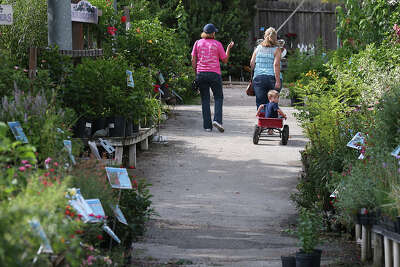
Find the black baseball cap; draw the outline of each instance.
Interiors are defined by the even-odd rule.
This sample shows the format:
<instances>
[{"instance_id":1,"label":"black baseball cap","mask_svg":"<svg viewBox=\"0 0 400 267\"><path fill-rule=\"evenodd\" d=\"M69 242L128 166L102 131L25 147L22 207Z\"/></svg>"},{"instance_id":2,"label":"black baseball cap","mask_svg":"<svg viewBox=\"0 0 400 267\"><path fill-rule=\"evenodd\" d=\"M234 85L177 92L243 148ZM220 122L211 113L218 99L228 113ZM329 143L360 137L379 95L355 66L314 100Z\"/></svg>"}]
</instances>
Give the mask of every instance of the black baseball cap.
<instances>
[{"instance_id":1,"label":"black baseball cap","mask_svg":"<svg viewBox=\"0 0 400 267\"><path fill-rule=\"evenodd\" d=\"M208 34L211 34L215 32L218 32L218 29L212 24L208 24L204 26L203 31L204 32Z\"/></svg>"}]
</instances>

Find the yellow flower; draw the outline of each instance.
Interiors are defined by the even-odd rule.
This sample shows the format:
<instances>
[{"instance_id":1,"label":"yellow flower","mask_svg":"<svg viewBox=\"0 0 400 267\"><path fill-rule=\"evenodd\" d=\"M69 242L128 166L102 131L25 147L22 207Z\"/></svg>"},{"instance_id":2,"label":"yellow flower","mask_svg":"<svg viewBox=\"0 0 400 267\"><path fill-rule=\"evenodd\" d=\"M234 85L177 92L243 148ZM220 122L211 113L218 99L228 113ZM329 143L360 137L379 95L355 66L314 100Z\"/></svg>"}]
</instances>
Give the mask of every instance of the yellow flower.
<instances>
[{"instance_id":1,"label":"yellow flower","mask_svg":"<svg viewBox=\"0 0 400 267\"><path fill-rule=\"evenodd\" d=\"M62 236L61 239L61 243L63 243L64 245L65 241L65 240Z\"/></svg>"},{"instance_id":2,"label":"yellow flower","mask_svg":"<svg viewBox=\"0 0 400 267\"><path fill-rule=\"evenodd\" d=\"M151 40L146 41L151 44L154 42Z\"/></svg>"}]
</instances>

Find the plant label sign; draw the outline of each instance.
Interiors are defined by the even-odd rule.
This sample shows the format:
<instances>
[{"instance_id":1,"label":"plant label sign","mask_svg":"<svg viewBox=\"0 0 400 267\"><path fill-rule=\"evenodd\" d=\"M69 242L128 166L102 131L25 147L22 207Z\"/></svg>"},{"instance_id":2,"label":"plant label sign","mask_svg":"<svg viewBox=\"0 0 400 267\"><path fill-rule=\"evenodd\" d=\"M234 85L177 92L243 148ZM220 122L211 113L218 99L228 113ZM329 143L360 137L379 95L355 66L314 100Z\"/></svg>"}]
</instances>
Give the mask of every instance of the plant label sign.
<instances>
[{"instance_id":1,"label":"plant label sign","mask_svg":"<svg viewBox=\"0 0 400 267\"><path fill-rule=\"evenodd\" d=\"M160 71L158 76L159 80L159 81L161 85L165 83L165 80L163 75Z\"/></svg>"},{"instance_id":2,"label":"plant label sign","mask_svg":"<svg viewBox=\"0 0 400 267\"><path fill-rule=\"evenodd\" d=\"M112 146L108 140L104 140L100 138L99 137L99 141L102 146L107 152L107 153L112 154L114 151L115 153L115 148Z\"/></svg>"},{"instance_id":3,"label":"plant label sign","mask_svg":"<svg viewBox=\"0 0 400 267\"><path fill-rule=\"evenodd\" d=\"M126 169L124 168L120 168L106 167L107 176L112 188L121 189L132 189L132 185L130 180Z\"/></svg>"},{"instance_id":4,"label":"plant label sign","mask_svg":"<svg viewBox=\"0 0 400 267\"><path fill-rule=\"evenodd\" d=\"M53 252L50 242L39 221L35 220L31 220L29 223L36 235L39 236L42 241L42 245L41 246L42 250L41 250L42 252L52 254Z\"/></svg>"},{"instance_id":5,"label":"plant label sign","mask_svg":"<svg viewBox=\"0 0 400 267\"><path fill-rule=\"evenodd\" d=\"M119 244L121 243L121 241L118 237L112 230L109 226L105 225L102 226L104 227L102 227L104 231L108 234Z\"/></svg>"},{"instance_id":6,"label":"plant label sign","mask_svg":"<svg viewBox=\"0 0 400 267\"><path fill-rule=\"evenodd\" d=\"M126 70L127 82L127 86L133 88L134 88L134 84L133 75L132 71Z\"/></svg>"},{"instance_id":7,"label":"plant label sign","mask_svg":"<svg viewBox=\"0 0 400 267\"><path fill-rule=\"evenodd\" d=\"M79 3L75 4L71 4L71 17L72 21L77 22L82 22L87 23L98 24L98 11L97 7L91 5L91 3L87 1L80 1Z\"/></svg>"},{"instance_id":8,"label":"plant label sign","mask_svg":"<svg viewBox=\"0 0 400 267\"><path fill-rule=\"evenodd\" d=\"M114 214L118 220L120 222L126 225L128 225L127 221L124 215L119 207L119 205L116 205L111 207L114 213Z\"/></svg>"},{"instance_id":9,"label":"plant label sign","mask_svg":"<svg viewBox=\"0 0 400 267\"><path fill-rule=\"evenodd\" d=\"M72 144L71 140L64 140L63 142L64 146L66 149L68 153L72 163L75 165L76 163L75 159L72 153Z\"/></svg>"},{"instance_id":10,"label":"plant label sign","mask_svg":"<svg viewBox=\"0 0 400 267\"><path fill-rule=\"evenodd\" d=\"M23 143L28 143L28 140L19 122L17 121L15 122L8 122L8 124L13 134L17 141L21 141Z\"/></svg>"},{"instance_id":11,"label":"plant label sign","mask_svg":"<svg viewBox=\"0 0 400 267\"><path fill-rule=\"evenodd\" d=\"M100 219L96 217L99 216L100 216L103 218L105 217L105 213L101 203L99 199L87 199L86 202L92 210L94 215L94 219L93 217L90 221L92 222L96 221L100 221Z\"/></svg>"},{"instance_id":12,"label":"plant label sign","mask_svg":"<svg viewBox=\"0 0 400 267\"><path fill-rule=\"evenodd\" d=\"M395 150L392 151L391 155L398 158L400 157L400 145L398 146L397 146Z\"/></svg>"},{"instance_id":13,"label":"plant label sign","mask_svg":"<svg viewBox=\"0 0 400 267\"><path fill-rule=\"evenodd\" d=\"M361 132L358 132L348 143L347 145L348 147L356 149L361 150L363 145L364 145L365 137Z\"/></svg>"},{"instance_id":14,"label":"plant label sign","mask_svg":"<svg viewBox=\"0 0 400 267\"><path fill-rule=\"evenodd\" d=\"M0 5L0 25L12 25L13 23L13 9L11 5Z\"/></svg>"},{"instance_id":15,"label":"plant label sign","mask_svg":"<svg viewBox=\"0 0 400 267\"><path fill-rule=\"evenodd\" d=\"M82 215L82 218L83 222L95 222L97 221L92 221L97 218L93 218L88 214L94 214L93 210L92 209L83 197L80 192L80 189L76 189L76 192L69 201L69 204L75 209L78 214Z\"/></svg>"},{"instance_id":16,"label":"plant label sign","mask_svg":"<svg viewBox=\"0 0 400 267\"><path fill-rule=\"evenodd\" d=\"M88 141L88 144L91 150L92 154L94 154L94 156L95 156L97 160L101 160L101 157L97 148L97 146L95 142L93 141Z\"/></svg>"}]
</instances>

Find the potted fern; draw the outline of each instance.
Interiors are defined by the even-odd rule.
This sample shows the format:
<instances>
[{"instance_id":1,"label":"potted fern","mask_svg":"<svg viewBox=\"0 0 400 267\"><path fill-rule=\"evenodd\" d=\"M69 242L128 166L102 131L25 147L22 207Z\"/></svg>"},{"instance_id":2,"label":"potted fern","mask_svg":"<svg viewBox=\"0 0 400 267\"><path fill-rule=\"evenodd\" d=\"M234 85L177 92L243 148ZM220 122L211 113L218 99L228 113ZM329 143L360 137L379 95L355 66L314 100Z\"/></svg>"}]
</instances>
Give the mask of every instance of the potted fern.
<instances>
[{"instance_id":1,"label":"potted fern","mask_svg":"<svg viewBox=\"0 0 400 267\"><path fill-rule=\"evenodd\" d=\"M321 260L321 255L322 251L315 248L319 242L320 233L322 229L322 218L317 212L313 210L308 210L303 207L300 211L296 233L299 240L299 244L301 248L300 251L296 253L296 267L319 267Z\"/></svg>"}]
</instances>

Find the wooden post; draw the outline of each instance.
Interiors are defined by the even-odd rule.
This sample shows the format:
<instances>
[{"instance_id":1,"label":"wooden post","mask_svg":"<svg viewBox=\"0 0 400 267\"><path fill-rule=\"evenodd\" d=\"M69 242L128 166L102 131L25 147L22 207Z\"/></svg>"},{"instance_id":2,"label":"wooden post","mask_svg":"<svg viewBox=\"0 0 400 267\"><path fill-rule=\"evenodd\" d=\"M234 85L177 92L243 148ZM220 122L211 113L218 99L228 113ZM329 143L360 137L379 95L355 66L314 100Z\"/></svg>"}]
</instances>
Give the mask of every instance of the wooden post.
<instances>
[{"instance_id":1,"label":"wooden post","mask_svg":"<svg viewBox=\"0 0 400 267\"><path fill-rule=\"evenodd\" d=\"M362 234L361 236L362 240L361 247L361 260L362 262L366 262L368 258L367 256L367 252L368 234L367 227L364 225L362 225Z\"/></svg>"},{"instance_id":2,"label":"wooden post","mask_svg":"<svg viewBox=\"0 0 400 267\"><path fill-rule=\"evenodd\" d=\"M148 138L145 138L142 142L141 140L140 146L141 144L141 150L147 150L149 149L149 145Z\"/></svg>"},{"instance_id":3,"label":"wooden post","mask_svg":"<svg viewBox=\"0 0 400 267\"><path fill-rule=\"evenodd\" d=\"M129 166L133 166L136 167L136 144L134 144L129 146Z\"/></svg>"},{"instance_id":4,"label":"wooden post","mask_svg":"<svg viewBox=\"0 0 400 267\"><path fill-rule=\"evenodd\" d=\"M383 236L379 234L375 233L374 243L374 247L373 266L375 267L381 267L383 263Z\"/></svg>"},{"instance_id":5,"label":"wooden post","mask_svg":"<svg viewBox=\"0 0 400 267\"><path fill-rule=\"evenodd\" d=\"M400 259L399 250L400 246L399 248L399 243L398 243L394 241L393 242L393 266L400 266Z\"/></svg>"},{"instance_id":6,"label":"wooden post","mask_svg":"<svg viewBox=\"0 0 400 267\"><path fill-rule=\"evenodd\" d=\"M385 267L393 267L392 260L392 241L385 236L384 239L384 245L385 263Z\"/></svg>"},{"instance_id":7,"label":"wooden post","mask_svg":"<svg viewBox=\"0 0 400 267\"><path fill-rule=\"evenodd\" d=\"M73 50L83 50L84 48L84 36L83 23L79 22L72 22L72 46Z\"/></svg>"},{"instance_id":8,"label":"wooden post","mask_svg":"<svg viewBox=\"0 0 400 267\"><path fill-rule=\"evenodd\" d=\"M123 146L116 146L115 149L115 162L117 165L121 165L122 164L123 150Z\"/></svg>"},{"instance_id":9,"label":"wooden post","mask_svg":"<svg viewBox=\"0 0 400 267\"><path fill-rule=\"evenodd\" d=\"M34 80L36 78L37 60L37 52L39 50L35 47L30 47L29 56L29 71L28 75L30 79Z\"/></svg>"}]
</instances>

